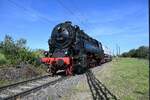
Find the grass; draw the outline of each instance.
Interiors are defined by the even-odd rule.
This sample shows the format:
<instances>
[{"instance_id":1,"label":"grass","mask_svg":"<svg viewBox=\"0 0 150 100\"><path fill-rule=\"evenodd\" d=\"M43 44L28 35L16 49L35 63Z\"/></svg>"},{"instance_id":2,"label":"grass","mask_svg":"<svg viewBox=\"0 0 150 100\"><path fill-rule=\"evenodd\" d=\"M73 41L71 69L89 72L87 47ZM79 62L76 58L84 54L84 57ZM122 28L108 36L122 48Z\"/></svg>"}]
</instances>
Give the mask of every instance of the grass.
<instances>
[{"instance_id":1,"label":"grass","mask_svg":"<svg viewBox=\"0 0 150 100\"><path fill-rule=\"evenodd\" d=\"M10 84L11 82L8 80L0 80L0 87L6 85L6 84Z\"/></svg>"},{"instance_id":2,"label":"grass","mask_svg":"<svg viewBox=\"0 0 150 100\"><path fill-rule=\"evenodd\" d=\"M110 63L111 67L107 68L104 68L101 72L96 75L96 77L104 83L107 87L109 89L120 99L123 100L148 100L149 98L149 87L148 83L149 75L149 65L148 60L139 59L129 58L119 58L118 60L114 60Z\"/></svg>"}]
</instances>

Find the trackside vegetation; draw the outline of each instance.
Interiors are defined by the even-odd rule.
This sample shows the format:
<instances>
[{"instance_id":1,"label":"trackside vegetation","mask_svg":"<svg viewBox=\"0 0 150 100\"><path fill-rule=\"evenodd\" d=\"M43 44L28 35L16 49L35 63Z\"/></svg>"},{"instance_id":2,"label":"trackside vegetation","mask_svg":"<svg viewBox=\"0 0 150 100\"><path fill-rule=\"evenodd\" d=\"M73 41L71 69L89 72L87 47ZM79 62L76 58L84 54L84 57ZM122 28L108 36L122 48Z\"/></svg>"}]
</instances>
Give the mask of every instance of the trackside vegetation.
<instances>
[{"instance_id":1,"label":"trackside vegetation","mask_svg":"<svg viewBox=\"0 0 150 100\"><path fill-rule=\"evenodd\" d=\"M3 41L0 41L0 65L16 65L22 63L26 63L34 65L38 65L38 58L42 57L42 50L40 49L36 50L32 50L28 47L26 46L27 42L28 41L22 38L17 40L14 40L11 36L7 35L6 35Z\"/></svg>"}]
</instances>

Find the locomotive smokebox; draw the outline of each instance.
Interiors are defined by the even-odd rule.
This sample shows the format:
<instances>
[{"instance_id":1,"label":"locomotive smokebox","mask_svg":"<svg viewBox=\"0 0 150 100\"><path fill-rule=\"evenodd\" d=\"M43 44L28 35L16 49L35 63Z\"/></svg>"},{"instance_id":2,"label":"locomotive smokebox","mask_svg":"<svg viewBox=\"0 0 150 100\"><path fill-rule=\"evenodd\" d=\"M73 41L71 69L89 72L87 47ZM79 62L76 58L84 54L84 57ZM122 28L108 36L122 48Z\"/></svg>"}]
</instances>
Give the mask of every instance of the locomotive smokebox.
<instances>
[{"instance_id":1,"label":"locomotive smokebox","mask_svg":"<svg viewBox=\"0 0 150 100\"><path fill-rule=\"evenodd\" d=\"M52 45L56 46L54 47L56 48L65 48L69 46L73 41L75 37L75 33L74 35L75 30L71 24L70 22L65 22L65 24L61 24L63 23L57 25L53 30L51 36L52 41L51 39Z\"/></svg>"},{"instance_id":2,"label":"locomotive smokebox","mask_svg":"<svg viewBox=\"0 0 150 100\"><path fill-rule=\"evenodd\" d=\"M68 33L67 29L59 27L58 26L58 31L59 32L55 33L57 42L62 42L68 39L69 37L69 31Z\"/></svg>"}]
</instances>

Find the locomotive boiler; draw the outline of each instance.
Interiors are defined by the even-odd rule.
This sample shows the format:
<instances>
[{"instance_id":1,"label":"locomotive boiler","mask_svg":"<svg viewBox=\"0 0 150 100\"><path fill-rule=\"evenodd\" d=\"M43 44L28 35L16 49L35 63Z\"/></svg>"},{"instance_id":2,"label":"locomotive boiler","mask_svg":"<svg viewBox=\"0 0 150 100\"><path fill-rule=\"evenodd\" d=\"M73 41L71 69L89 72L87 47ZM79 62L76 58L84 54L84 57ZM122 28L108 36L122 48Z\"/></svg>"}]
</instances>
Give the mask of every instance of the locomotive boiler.
<instances>
[{"instance_id":1,"label":"locomotive boiler","mask_svg":"<svg viewBox=\"0 0 150 100\"><path fill-rule=\"evenodd\" d=\"M71 25L73 24L69 21L66 21L66 22L56 25L52 31L50 39L48 40L49 50L46 54L46 57L42 58L41 61L48 65L48 72L53 75L57 73L58 70L64 70L66 74L67 75L71 75L75 73L79 73L78 74L82 73L87 69L91 67L93 67L97 65L100 65L102 60L104 56L104 50L103 50L101 42L98 41L94 39L88 35L76 25Z\"/></svg>"}]
</instances>

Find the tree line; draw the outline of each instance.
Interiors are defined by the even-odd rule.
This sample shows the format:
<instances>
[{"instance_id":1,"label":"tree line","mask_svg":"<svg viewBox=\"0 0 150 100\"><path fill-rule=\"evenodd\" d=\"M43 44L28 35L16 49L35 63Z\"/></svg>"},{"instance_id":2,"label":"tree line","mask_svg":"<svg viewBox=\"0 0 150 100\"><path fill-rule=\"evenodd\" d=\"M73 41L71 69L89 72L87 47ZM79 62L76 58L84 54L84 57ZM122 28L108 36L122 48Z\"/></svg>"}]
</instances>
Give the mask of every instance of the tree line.
<instances>
[{"instance_id":1,"label":"tree line","mask_svg":"<svg viewBox=\"0 0 150 100\"><path fill-rule=\"evenodd\" d=\"M123 57L127 57L140 58L148 59L149 57L149 47L147 46L140 46L140 47L136 49L132 49L127 52L122 53L121 57L122 56Z\"/></svg>"},{"instance_id":2,"label":"tree line","mask_svg":"<svg viewBox=\"0 0 150 100\"><path fill-rule=\"evenodd\" d=\"M7 35L6 35L3 41L0 41L0 65L9 64L16 65L22 63L27 63L35 65L39 64L38 63L37 59L38 60L41 56L42 58L42 52L41 54L42 50L40 49L36 50L32 50L28 47L26 46L27 42L27 40L22 38L18 39L19 40L14 40L11 36Z\"/></svg>"}]
</instances>

